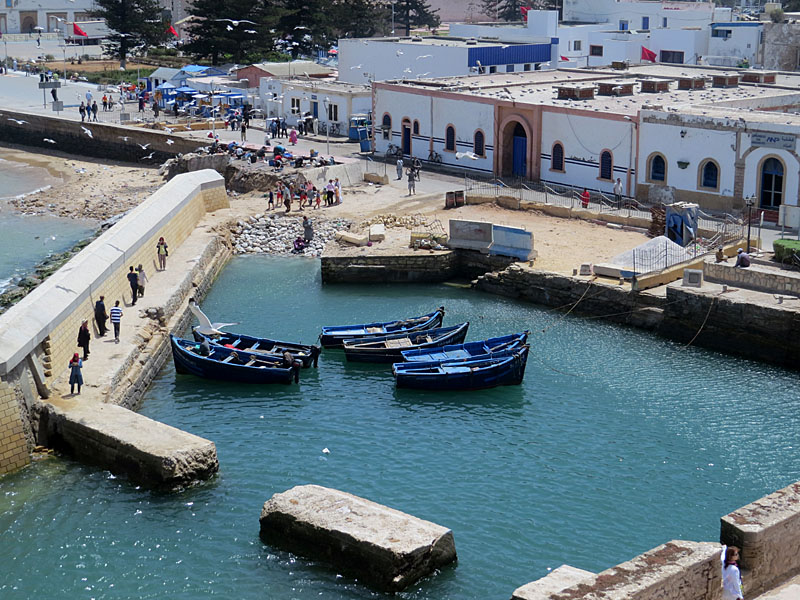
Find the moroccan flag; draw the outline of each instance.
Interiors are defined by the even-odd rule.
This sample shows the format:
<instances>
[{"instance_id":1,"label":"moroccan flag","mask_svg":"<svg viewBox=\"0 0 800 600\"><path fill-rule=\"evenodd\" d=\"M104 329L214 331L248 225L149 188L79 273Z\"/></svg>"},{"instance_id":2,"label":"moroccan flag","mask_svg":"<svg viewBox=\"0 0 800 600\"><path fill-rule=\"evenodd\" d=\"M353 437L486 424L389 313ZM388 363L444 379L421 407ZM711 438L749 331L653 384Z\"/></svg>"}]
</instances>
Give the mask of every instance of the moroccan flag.
<instances>
[{"instance_id":1,"label":"moroccan flag","mask_svg":"<svg viewBox=\"0 0 800 600\"><path fill-rule=\"evenodd\" d=\"M171 23L166 31L168 33L170 33L176 37L180 37L179 36L177 32L172 25Z\"/></svg>"},{"instance_id":2,"label":"moroccan flag","mask_svg":"<svg viewBox=\"0 0 800 600\"><path fill-rule=\"evenodd\" d=\"M657 61L656 53L650 50L643 46L642 45L641 54L641 60L653 62Z\"/></svg>"},{"instance_id":3,"label":"moroccan flag","mask_svg":"<svg viewBox=\"0 0 800 600\"><path fill-rule=\"evenodd\" d=\"M522 6L521 8L520 6L521 15L524 22L527 22L528 12L532 8L529 6Z\"/></svg>"},{"instance_id":4,"label":"moroccan flag","mask_svg":"<svg viewBox=\"0 0 800 600\"><path fill-rule=\"evenodd\" d=\"M570 60L566 57L562 55L561 57L560 55L560 60L563 61L568 61Z\"/></svg>"},{"instance_id":5,"label":"moroccan flag","mask_svg":"<svg viewBox=\"0 0 800 600\"><path fill-rule=\"evenodd\" d=\"M88 37L88 34L80 28L77 24L78 23L73 23L73 34L77 36Z\"/></svg>"}]
</instances>

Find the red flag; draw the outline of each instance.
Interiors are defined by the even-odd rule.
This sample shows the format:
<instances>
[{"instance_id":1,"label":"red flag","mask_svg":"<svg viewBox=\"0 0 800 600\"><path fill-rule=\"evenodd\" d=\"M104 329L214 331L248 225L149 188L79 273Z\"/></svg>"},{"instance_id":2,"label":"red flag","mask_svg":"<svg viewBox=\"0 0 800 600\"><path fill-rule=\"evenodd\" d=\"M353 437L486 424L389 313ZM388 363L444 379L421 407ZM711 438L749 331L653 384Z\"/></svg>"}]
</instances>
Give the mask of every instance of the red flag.
<instances>
[{"instance_id":1,"label":"red flag","mask_svg":"<svg viewBox=\"0 0 800 600\"><path fill-rule=\"evenodd\" d=\"M570 59L562 55L561 57L560 55L560 60L563 61L569 61Z\"/></svg>"},{"instance_id":2,"label":"red flag","mask_svg":"<svg viewBox=\"0 0 800 600\"><path fill-rule=\"evenodd\" d=\"M73 34L77 36L88 37L88 34L80 28L77 24L78 23L73 23Z\"/></svg>"},{"instance_id":3,"label":"red flag","mask_svg":"<svg viewBox=\"0 0 800 600\"><path fill-rule=\"evenodd\" d=\"M529 6L521 6L520 9L523 21L527 23L528 11L532 8Z\"/></svg>"},{"instance_id":4,"label":"red flag","mask_svg":"<svg viewBox=\"0 0 800 600\"><path fill-rule=\"evenodd\" d=\"M650 50L643 46L642 45L641 56L641 60L653 62L656 62L657 58L656 53Z\"/></svg>"},{"instance_id":5,"label":"red flag","mask_svg":"<svg viewBox=\"0 0 800 600\"><path fill-rule=\"evenodd\" d=\"M176 37L180 37L179 36L177 32L172 25L171 23L166 31L168 33L170 33Z\"/></svg>"}]
</instances>

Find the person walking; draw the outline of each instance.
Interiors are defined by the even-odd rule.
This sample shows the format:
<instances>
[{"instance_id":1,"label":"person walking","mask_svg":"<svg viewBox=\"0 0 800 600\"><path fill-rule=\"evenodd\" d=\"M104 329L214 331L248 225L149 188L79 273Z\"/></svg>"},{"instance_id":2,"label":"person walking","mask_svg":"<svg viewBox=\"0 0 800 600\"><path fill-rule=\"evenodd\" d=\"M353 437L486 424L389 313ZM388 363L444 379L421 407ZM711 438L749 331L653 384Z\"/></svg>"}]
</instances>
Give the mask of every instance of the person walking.
<instances>
[{"instance_id":1,"label":"person walking","mask_svg":"<svg viewBox=\"0 0 800 600\"><path fill-rule=\"evenodd\" d=\"M81 102L81 104L79 108L79 112L81 117L81 122L84 122L86 117L86 106L84 102Z\"/></svg>"},{"instance_id":2,"label":"person walking","mask_svg":"<svg viewBox=\"0 0 800 600\"><path fill-rule=\"evenodd\" d=\"M78 353L75 353L70 361L68 365L70 372L69 385L70 383L70 394L74 394L74 389L76 385L78 389L77 393L79 396L81 387L83 384L83 379L81 370L83 365Z\"/></svg>"},{"instance_id":3,"label":"person walking","mask_svg":"<svg viewBox=\"0 0 800 600\"><path fill-rule=\"evenodd\" d=\"M165 241L163 237L160 237L156 247L159 266L159 270L163 271L166 269L166 265L168 254L168 246Z\"/></svg>"},{"instance_id":4,"label":"person walking","mask_svg":"<svg viewBox=\"0 0 800 600\"><path fill-rule=\"evenodd\" d=\"M148 280L144 269L142 264L139 264L136 270L138 281L138 297L144 297L145 290L145 286Z\"/></svg>"},{"instance_id":5,"label":"person walking","mask_svg":"<svg viewBox=\"0 0 800 600\"><path fill-rule=\"evenodd\" d=\"M119 307L120 301L116 299L114 307L110 308L110 320L113 326L115 338L115 343L119 343L120 328L121 324L121 319L123 315L123 310Z\"/></svg>"},{"instance_id":6,"label":"person walking","mask_svg":"<svg viewBox=\"0 0 800 600\"><path fill-rule=\"evenodd\" d=\"M408 195L411 196L412 194L415 195L415 190L416 176L415 172L413 168L409 168L407 171L408 191Z\"/></svg>"},{"instance_id":7,"label":"person walking","mask_svg":"<svg viewBox=\"0 0 800 600\"><path fill-rule=\"evenodd\" d=\"M247 134L246 136L247 130L247 125L243 122L240 129L241 135L241 141L246 143L247 139Z\"/></svg>"},{"instance_id":8,"label":"person walking","mask_svg":"<svg viewBox=\"0 0 800 600\"><path fill-rule=\"evenodd\" d=\"M93 101L91 109L92 111L92 120L96 122L98 120L97 116L98 108L96 101Z\"/></svg>"},{"instance_id":9,"label":"person walking","mask_svg":"<svg viewBox=\"0 0 800 600\"><path fill-rule=\"evenodd\" d=\"M343 201L342 185L338 177L334 180L334 190L335 194L336 204L341 204Z\"/></svg>"},{"instance_id":10,"label":"person walking","mask_svg":"<svg viewBox=\"0 0 800 600\"><path fill-rule=\"evenodd\" d=\"M133 266L129 266L129 274L128 272L127 277L131 289L132 299L131 305L135 307L138 296L138 275L135 271Z\"/></svg>"},{"instance_id":11,"label":"person walking","mask_svg":"<svg viewBox=\"0 0 800 600\"><path fill-rule=\"evenodd\" d=\"M616 182L613 189L616 203L618 209L622 209L622 198L623 186L620 178L617 178Z\"/></svg>"},{"instance_id":12,"label":"person walking","mask_svg":"<svg viewBox=\"0 0 800 600\"><path fill-rule=\"evenodd\" d=\"M307 245L313 238L314 233L312 221L305 215L303 218L302 224L304 232L303 236L303 240Z\"/></svg>"},{"instance_id":13,"label":"person walking","mask_svg":"<svg viewBox=\"0 0 800 600\"><path fill-rule=\"evenodd\" d=\"M722 570L722 583L723 589L722 600L743 600L742 584L740 571L737 562L739 558L739 548L735 546L723 546L721 554Z\"/></svg>"},{"instance_id":14,"label":"person walking","mask_svg":"<svg viewBox=\"0 0 800 600\"><path fill-rule=\"evenodd\" d=\"M87 360L90 353L89 348L89 344L91 336L88 327L88 321L84 320L81 324L78 334L77 341L77 345L83 349L83 360Z\"/></svg>"},{"instance_id":15,"label":"person walking","mask_svg":"<svg viewBox=\"0 0 800 600\"><path fill-rule=\"evenodd\" d=\"M402 180L403 176L404 163L402 157L401 157L399 158L398 158L396 163L397 181Z\"/></svg>"},{"instance_id":16,"label":"person walking","mask_svg":"<svg viewBox=\"0 0 800 600\"><path fill-rule=\"evenodd\" d=\"M107 95L104 94L102 98L102 108L103 112L107 112L108 110L108 99Z\"/></svg>"},{"instance_id":17,"label":"person walking","mask_svg":"<svg viewBox=\"0 0 800 600\"><path fill-rule=\"evenodd\" d=\"M101 295L95 304L94 313L96 322L98 329L98 337L103 337L107 331L106 322L108 318L104 301L104 296Z\"/></svg>"},{"instance_id":18,"label":"person walking","mask_svg":"<svg viewBox=\"0 0 800 600\"><path fill-rule=\"evenodd\" d=\"M289 134L289 138L290 142L292 145L296 145L298 140L298 135L297 131L293 128Z\"/></svg>"},{"instance_id":19,"label":"person walking","mask_svg":"<svg viewBox=\"0 0 800 600\"><path fill-rule=\"evenodd\" d=\"M335 192L335 190L332 179L329 179L329 181L325 188L326 192L326 206L332 206Z\"/></svg>"},{"instance_id":20,"label":"person walking","mask_svg":"<svg viewBox=\"0 0 800 600\"><path fill-rule=\"evenodd\" d=\"M586 188L584 188L582 193L581 194L580 198L581 200L581 204L583 208L588 208L590 200L590 194Z\"/></svg>"}]
</instances>

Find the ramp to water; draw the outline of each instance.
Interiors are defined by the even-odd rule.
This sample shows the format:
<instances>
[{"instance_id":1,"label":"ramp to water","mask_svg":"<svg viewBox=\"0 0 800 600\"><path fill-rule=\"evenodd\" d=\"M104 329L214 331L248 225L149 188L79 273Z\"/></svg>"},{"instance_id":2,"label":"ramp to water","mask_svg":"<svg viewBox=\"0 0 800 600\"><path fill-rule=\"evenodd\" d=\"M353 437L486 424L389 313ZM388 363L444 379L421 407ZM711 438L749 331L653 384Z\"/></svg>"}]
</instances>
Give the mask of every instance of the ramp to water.
<instances>
[{"instance_id":1,"label":"ramp to water","mask_svg":"<svg viewBox=\"0 0 800 600\"><path fill-rule=\"evenodd\" d=\"M153 420L116 405L65 400L54 404L41 402L36 405L39 425L38 439L39 443L62 451L88 462L99 465L115 473L123 473L148 486L171 488L180 487L210 476L219 469L216 448L213 442Z\"/></svg>"}]
</instances>

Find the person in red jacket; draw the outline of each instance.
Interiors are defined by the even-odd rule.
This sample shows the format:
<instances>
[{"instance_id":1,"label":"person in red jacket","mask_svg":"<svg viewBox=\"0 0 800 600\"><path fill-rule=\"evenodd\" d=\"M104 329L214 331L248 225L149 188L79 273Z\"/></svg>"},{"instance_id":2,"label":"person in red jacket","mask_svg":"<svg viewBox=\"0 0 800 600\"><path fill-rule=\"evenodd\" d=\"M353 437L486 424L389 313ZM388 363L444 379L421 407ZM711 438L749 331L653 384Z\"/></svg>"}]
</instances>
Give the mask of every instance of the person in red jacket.
<instances>
[{"instance_id":1,"label":"person in red jacket","mask_svg":"<svg viewBox=\"0 0 800 600\"><path fill-rule=\"evenodd\" d=\"M590 199L590 194L586 188L584 188L582 193L581 194L580 199L581 197L581 204L583 208L588 208L589 203Z\"/></svg>"}]
</instances>

